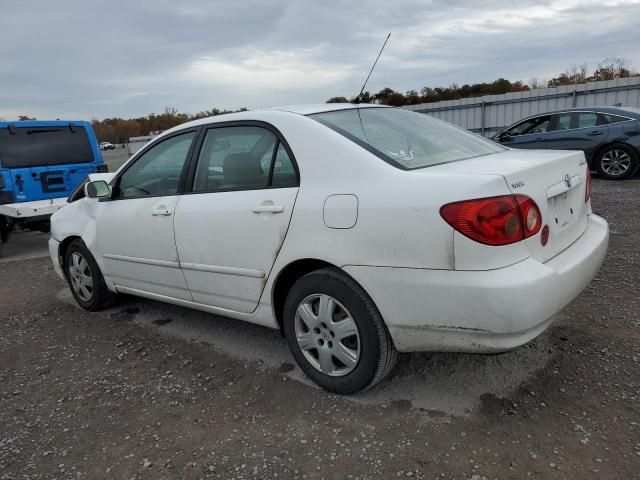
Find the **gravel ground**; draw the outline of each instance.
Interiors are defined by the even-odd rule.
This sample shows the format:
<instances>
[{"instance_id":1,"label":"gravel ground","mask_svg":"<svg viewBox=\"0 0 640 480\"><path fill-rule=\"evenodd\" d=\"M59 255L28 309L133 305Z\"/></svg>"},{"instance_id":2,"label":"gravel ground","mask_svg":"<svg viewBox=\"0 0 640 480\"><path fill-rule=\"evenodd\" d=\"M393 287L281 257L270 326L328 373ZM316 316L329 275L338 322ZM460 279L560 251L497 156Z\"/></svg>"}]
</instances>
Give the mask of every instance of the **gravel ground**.
<instances>
[{"instance_id":1,"label":"gravel ground","mask_svg":"<svg viewBox=\"0 0 640 480\"><path fill-rule=\"evenodd\" d=\"M389 379L367 394L345 398L325 393L310 385L294 365L278 332L175 307L127 298L109 312L91 315L74 306L65 284L56 278L46 257L1 263L0 298L5 306L0 313L0 479L57 478L230 478L242 479L303 478L554 479L640 479L639 312L640 254L636 246L640 225L635 216L640 209L640 178L623 182L594 181L594 210L609 219L612 234L609 253L603 269L588 289L558 316L557 321L540 339L504 355L404 354Z\"/></svg>"}]
</instances>

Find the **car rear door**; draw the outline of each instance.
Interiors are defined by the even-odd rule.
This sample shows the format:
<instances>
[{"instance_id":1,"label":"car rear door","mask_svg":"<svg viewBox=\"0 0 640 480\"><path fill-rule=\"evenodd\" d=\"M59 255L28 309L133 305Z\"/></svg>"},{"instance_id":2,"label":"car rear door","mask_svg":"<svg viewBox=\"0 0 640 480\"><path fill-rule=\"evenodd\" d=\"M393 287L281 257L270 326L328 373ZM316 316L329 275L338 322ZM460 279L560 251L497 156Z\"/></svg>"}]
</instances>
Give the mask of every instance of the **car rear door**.
<instances>
[{"instance_id":1,"label":"car rear door","mask_svg":"<svg viewBox=\"0 0 640 480\"><path fill-rule=\"evenodd\" d=\"M581 150L585 152L585 156L588 158L605 143L609 135L609 128L604 123L597 113L592 111L573 111L558 113L553 116L551 128L552 131L547 134L547 148L559 150Z\"/></svg>"},{"instance_id":2,"label":"car rear door","mask_svg":"<svg viewBox=\"0 0 640 480\"><path fill-rule=\"evenodd\" d=\"M298 190L298 174L292 154L281 135L267 124L244 123L209 127L202 140L198 156L194 156L187 191L177 206L174 222L175 238L182 271L195 302L234 311L247 313L255 310L268 277L287 232Z\"/></svg>"}]
</instances>

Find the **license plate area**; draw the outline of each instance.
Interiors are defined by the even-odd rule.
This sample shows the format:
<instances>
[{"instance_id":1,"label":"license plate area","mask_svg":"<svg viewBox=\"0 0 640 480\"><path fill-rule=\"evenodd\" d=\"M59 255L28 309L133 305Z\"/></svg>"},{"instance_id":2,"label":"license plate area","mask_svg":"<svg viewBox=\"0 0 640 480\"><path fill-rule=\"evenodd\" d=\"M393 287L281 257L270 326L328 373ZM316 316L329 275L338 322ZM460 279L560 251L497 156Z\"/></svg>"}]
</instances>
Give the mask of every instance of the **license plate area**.
<instances>
[{"instance_id":1,"label":"license plate area","mask_svg":"<svg viewBox=\"0 0 640 480\"><path fill-rule=\"evenodd\" d=\"M561 230L576 222L579 214L578 208L575 204L575 190L571 190L564 193L560 194L548 199L549 210L553 217L554 230Z\"/></svg>"},{"instance_id":2,"label":"license plate area","mask_svg":"<svg viewBox=\"0 0 640 480\"><path fill-rule=\"evenodd\" d=\"M56 170L54 171L46 171L40 173L40 179L42 187L43 192L48 193L52 193L63 192L67 190L64 174L65 172L61 170Z\"/></svg>"}]
</instances>

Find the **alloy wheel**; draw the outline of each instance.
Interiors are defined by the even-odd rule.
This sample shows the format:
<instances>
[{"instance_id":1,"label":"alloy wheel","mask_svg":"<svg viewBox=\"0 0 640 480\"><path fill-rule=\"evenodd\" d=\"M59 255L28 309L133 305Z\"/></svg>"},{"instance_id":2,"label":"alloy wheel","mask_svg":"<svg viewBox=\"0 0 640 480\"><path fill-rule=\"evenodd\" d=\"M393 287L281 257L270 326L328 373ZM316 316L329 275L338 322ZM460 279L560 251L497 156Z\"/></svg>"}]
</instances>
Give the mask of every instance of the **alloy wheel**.
<instances>
[{"instance_id":1,"label":"alloy wheel","mask_svg":"<svg viewBox=\"0 0 640 480\"><path fill-rule=\"evenodd\" d=\"M604 154L601 159L601 169L608 175L615 177L620 176L626 173L631 166L631 158L629 154L623 150L619 149L612 149Z\"/></svg>"},{"instance_id":2,"label":"alloy wheel","mask_svg":"<svg viewBox=\"0 0 640 480\"><path fill-rule=\"evenodd\" d=\"M79 252L72 252L70 259L70 264L68 268L69 277L73 288L75 292L82 301L89 301L93 294L93 278L87 261Z\"/></svg>"},{"instance_id":3,"label":"alloy wheel","mask_svg":"<svg viewBox=\"0 0 640 480\"><path fill-rule=\"evenodd\" d=\"M357 366L361 352L360 334L356 323L347 309L333 297L325 294L316 294L306 297L297 308L295 316L295 332L297 343L306 359L312 366L324 374L335 377L347 375Z\"/></svg>"}]
</instances>

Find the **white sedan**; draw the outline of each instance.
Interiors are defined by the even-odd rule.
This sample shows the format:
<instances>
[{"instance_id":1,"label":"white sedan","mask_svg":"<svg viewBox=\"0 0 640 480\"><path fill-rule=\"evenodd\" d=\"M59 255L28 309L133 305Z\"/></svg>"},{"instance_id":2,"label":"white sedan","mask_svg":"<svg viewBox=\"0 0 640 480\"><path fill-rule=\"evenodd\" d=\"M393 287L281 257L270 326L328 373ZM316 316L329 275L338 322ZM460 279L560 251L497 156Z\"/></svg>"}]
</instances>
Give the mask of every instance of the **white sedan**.
<instances>
[{"instance_id":1,"label":"white sedan","mask_svg":"<svg viewBox=\"0 0 640 480\"><path fill-rule=\"evenodd\" d=\"M115 173L97 174L52 217L51 257L57 273L68 281L76 301L88 311L108 307L119 292L215 313L281 330L299 366L320 386L335 393L350 393L375 385L390 371L398 351L498 352L521 346L546 330L555 315L587 286L603 263L608 243L608 223L591 212L589 174L583 152L511 150L423 114L379 106L331 104L236 113L194 121L169 130L153 140Z\"/></svg>"}]
</instances>

